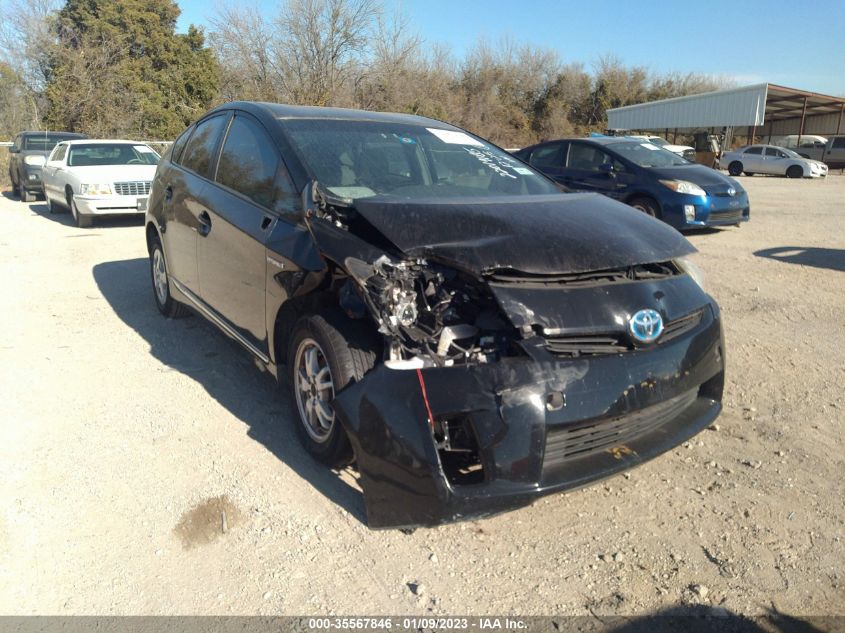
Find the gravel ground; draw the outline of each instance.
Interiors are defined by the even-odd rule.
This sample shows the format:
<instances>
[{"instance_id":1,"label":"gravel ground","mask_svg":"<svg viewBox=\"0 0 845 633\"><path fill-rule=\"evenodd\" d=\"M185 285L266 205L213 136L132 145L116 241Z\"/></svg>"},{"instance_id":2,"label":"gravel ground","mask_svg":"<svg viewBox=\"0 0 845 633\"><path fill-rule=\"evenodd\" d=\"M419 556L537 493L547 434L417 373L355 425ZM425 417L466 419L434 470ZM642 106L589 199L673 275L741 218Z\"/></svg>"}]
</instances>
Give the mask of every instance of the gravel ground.
<instances>
[{"instance_id":1,"label":"gravel ground","mask_svg":"<svg viewBox=\"0 0 845 633\"><path fill-rule=\"evenodd\" d=\"M354 472L327 472L304 456L286 419L289 398L235 346L199 317L167 322L157 314L149 286L143 230L137 221L113 220L91 229L74 229L68 215L50 216L42 202L26 205L3 195L0 205L0 614L486 614L643 614L683 605L705 605L738 613L845 614L845 497L843 443L845 348L845 176L820 181L744 178L752 200L753 220L743 227L693 234L709 289L723 307L729 368L724 412L715 425L683 446L631 472L577 492L548 497L529 508L487 520L407 533L367 530Z\"/></svg>"}]
</instances>

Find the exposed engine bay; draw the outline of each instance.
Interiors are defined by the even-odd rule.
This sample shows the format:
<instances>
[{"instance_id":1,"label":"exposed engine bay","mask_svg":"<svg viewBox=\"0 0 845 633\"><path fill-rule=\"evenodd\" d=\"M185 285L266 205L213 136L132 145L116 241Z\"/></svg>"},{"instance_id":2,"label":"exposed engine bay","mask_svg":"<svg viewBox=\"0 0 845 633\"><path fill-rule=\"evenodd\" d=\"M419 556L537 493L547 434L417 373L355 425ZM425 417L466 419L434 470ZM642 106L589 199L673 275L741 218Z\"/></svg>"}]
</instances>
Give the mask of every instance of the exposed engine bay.
<instances>
[{"instance_id":1,"label":"exposed engine bay","mask_svg":"<svg viewBox=\"0 0 845 633\"><path fill-rule=\"evenodd\" d=\"M463 272L424 258L393 257L385 252L371 262L347 255L341 263L348 276L339 288L340 305L348 315L354 318L371 317L388 340L385 364L392 369L411 369L472 363L494 362L503 356L517 354L511 343L515 337L516 329L502 316L500 308L483 281ZM364 233L373 231L356 214L354 209L326 196L317 195L318 218L331 222L334 227L348 231L361 228Z\"/></svg>"}]
</instances>

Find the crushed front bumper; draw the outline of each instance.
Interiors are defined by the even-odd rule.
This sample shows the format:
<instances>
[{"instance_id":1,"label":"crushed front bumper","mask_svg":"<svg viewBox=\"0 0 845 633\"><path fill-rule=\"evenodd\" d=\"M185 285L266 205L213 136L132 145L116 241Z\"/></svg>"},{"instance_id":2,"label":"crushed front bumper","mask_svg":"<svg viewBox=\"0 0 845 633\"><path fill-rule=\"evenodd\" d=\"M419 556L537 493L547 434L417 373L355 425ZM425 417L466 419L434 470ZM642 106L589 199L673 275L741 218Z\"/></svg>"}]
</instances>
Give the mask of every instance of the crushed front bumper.
<instances>
[{"instance_id":1,"label":"crushed front bumper","mask_svg":"<svg viewBox=\"0 0 845 633\"><path fill-rule=\"evenodd\" d=\"M393 370L381 365L339 394L333 403L355 449L370 527L377 528L427 526L489 515L524 506L542 495L583 486L637 465L674 447L710 424L720 412L724 375L724 351L718 308L711 303L698 326L687 335L642 351L577 359L557 358L536 341L529 358L509 358L496 363L420 370ZM483 482L464 485L450 483L428 421L428 410L435 419L467 418L474 432L483 472Z\"/></svg>"}]
</instances>

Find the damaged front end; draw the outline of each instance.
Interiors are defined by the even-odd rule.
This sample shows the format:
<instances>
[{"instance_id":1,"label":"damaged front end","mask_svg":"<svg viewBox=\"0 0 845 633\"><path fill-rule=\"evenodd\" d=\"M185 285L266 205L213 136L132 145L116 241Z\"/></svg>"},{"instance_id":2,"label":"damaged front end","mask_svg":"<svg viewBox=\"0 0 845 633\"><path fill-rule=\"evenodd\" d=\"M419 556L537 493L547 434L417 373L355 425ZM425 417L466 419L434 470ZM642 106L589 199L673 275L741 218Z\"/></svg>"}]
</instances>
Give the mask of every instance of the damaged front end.
<instances>
[{"instance_id":1,"label":"damaged front end","mask_svg":"<svg viewBox=\"0 0 845 633\"><path fill-rule=\"evenodd\" d=\"M341 308L353 319L371 319L385 340L385 359L361 380L337 393L332 405L354 448L371 528L426 526L489 515L529 504L540 495L584 485L633 466L674 447L709 424L719 414L725 364L718 307L673 260L691 252L687 242L665 233L662 247L653 252L632 241L627 253L616 249L602 258L581 249L568 264L547 238L521 259L507 239L508 208L502 205L501 222L485 236L483 226L475 228L479 243L454 240L441 225L431 231L429 244L409 244L403 237L407 222L423 235L420 205L397 208L392 202L339 200L314 187L308 225L322 256L334 267L333 280ZM633 342L626 329L629 317L644 307L657 308L667 323L664 339L646 346ZM456 225L475 210L450 202L425 206L425 210L454 216ZM541 269L542 250L547 248L552 273ZM505 238L497 252L479 244Z\"/></svg>"}]
</instances>

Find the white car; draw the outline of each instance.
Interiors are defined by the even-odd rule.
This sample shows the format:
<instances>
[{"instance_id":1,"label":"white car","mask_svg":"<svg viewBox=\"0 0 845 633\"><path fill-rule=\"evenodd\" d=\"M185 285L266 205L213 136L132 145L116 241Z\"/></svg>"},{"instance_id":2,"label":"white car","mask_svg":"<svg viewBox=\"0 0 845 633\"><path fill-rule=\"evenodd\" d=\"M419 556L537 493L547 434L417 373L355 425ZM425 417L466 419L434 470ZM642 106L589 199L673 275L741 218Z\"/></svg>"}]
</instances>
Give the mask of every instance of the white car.
<instances>
[{"instance_id":1,"label":"white car","mask_svg":"<svg viewBox=\"0 0 845 633\"><path fill-rule=\"evenodd\" d=\"M630 138L642 139L647 141L664 149L672 152L692 162L695 162L695 150L692 146L677 145L669 143L668 141L659 136L647 135L634 135Z\"/></svg>"},{"instance_id":2,"label":"white car","mask_svg":"<svg viewBox=\"0 0 845 633\"><path fill-rule=\"evenodd\" d=\"M722 169L727 169L731 176L737 176L743 173L749 177L756 173L782 175L792 178L811 177L825 177L828 173L828 166L822 162L802 157L792 150L771 145L752 145L723 153L719 160L719 164Z\"/></svg>"},{"instance_id":3,"label":"white car","mask_svg":"<svg viewBox=\"0 0 845 633\"><path fill-rule=\"evenodd\" d=\"M147 200L160 156L146 144L128 140L86 140L61 141L53 150L44 165L42 178L45 199L50 213L55 213L61 206L71 210L77 227L89 227L96 216L123 214L144 214Z\"/></svg>"}]
</instances>

